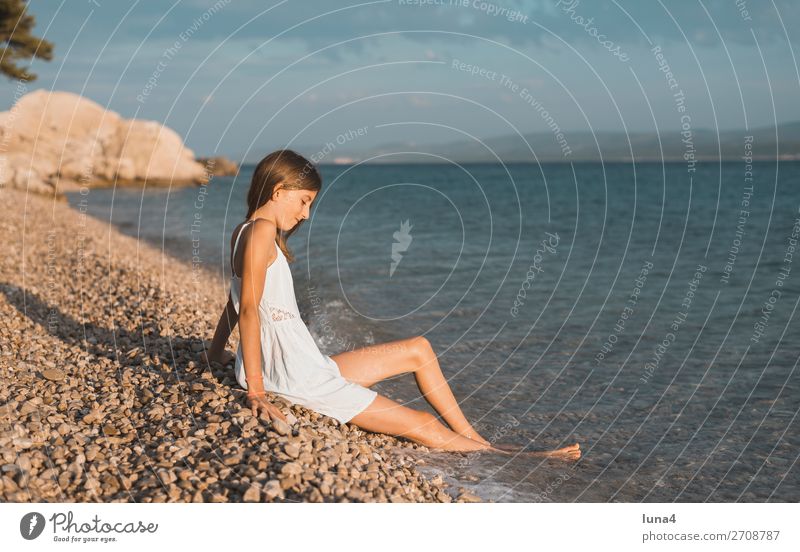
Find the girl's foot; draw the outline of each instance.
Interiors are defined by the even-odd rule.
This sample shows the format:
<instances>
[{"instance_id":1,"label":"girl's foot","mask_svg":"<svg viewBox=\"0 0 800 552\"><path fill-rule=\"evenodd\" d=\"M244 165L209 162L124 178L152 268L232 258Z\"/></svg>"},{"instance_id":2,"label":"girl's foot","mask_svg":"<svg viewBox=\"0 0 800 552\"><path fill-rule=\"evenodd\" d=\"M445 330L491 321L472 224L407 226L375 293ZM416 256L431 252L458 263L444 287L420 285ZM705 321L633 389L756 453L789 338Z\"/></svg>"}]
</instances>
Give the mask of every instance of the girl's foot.
<instances>
[{"instance_id":1,"label":"girl's foot","mask_svg":"<svg viewBox=\"0 0 800 552\"><path fill-rule=\"evenodd\" d=\"M491 446L491 443L479 435L474 429L470 428L470 429L458 432L461 435L468 438L483 444Z\"/></svg>"},{"instance_id":2,"label":"girl's foot","mask_svg":"<svg viewBox=\"0 0 800 552\"><path fill-rule=\"evenodd\" d=\"M524 451L525 447L521 447L513 445L499 444L491 445L496 449L504 453L517 453L532 457L546 457L559 460L570 461L576 461L581 457L580 445L577 443L564 447L548 451Z\"/></svg>"},{"instance_id":3,"label":"girl's foot","mask_svg":"<svg viewBox=\"0 0 800 552\"><path fill-rule=\"evenodd\" d=\"M523 451L525 447L520 447L519 445L500 443L491 444L493 447L500 450L510 452L519 452Z\"/></svg>"}]
</instances>

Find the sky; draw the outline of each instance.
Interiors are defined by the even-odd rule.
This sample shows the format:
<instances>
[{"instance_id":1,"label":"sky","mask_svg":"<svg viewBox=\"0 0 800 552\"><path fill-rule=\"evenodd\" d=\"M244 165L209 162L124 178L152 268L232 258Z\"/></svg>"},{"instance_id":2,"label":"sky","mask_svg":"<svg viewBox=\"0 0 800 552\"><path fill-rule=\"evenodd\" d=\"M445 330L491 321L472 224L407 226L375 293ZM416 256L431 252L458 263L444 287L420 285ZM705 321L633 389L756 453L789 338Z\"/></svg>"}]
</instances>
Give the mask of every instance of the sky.
<instances>
[{"instance_id":1,"label":"sky","mask_svg":"<svg viewBox=\"0 0 800 552\"><path fill-rule=\"evenodd\" d=\"M687 123L694 129L747 129L800 120L798 55L800 3L795 0L543 0L502 1L470 0L290 1L202 0L31 0L28 11L37 18L34 33L55 43L53 61L32 60L28 66L39 78L23 88L7 78L0 81L0 109L8 110L20 93L42 88L77 93L127 117L159 121L176 130L197 155L226 155L238 161L257 159L275 147L305 146L326 153L325 145L423 144L488 138L534 132L603 130L679 132Z\"/></svg>"}]
</instances>

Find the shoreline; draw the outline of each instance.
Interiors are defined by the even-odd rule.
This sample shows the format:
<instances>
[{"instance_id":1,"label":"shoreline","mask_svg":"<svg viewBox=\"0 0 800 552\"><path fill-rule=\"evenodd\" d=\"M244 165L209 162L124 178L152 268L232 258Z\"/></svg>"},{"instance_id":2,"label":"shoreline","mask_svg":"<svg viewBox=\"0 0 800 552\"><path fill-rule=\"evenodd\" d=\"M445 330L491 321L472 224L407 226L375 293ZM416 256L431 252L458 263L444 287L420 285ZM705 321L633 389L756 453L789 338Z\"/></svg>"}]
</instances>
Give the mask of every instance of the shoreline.
<instances>
[{"instance_id":1,"label":"shoreline","mask_svg":"<svg viewBox=\"0 0 800 552\"><path fill-rule=\"evenodd\" d=\"M0 223L0 234L8 250L2 263L0 350L0 443L3 455L0 496L6 502L257 502L264 501L361 502L442 502L478 500L472 494L450 495L440 478L425 479L406 454L426 447L388 436L369 433L273 397L292 423L291 427L256 419L244 405L244 390L237 385L231 367L204 367L203 340L209 340L227 298L228 283L206 271L200 271L153 246L69 206L67 202L6 188L1 195L11 207ZM238 327L228 344L229 350L238 338Z\"/></svg>"}]
</instances>

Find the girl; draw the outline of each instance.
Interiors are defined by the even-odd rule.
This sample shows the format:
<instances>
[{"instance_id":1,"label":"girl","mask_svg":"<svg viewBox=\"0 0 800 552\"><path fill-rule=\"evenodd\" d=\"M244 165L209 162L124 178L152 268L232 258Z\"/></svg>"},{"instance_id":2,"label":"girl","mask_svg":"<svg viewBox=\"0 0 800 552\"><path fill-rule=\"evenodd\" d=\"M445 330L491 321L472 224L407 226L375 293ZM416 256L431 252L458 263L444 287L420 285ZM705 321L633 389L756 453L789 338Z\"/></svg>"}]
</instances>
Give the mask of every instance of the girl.
<instances>
[{"instance_id":1,"label":"girl","mask_svg":"<svg viewBox=\"0 0 800 552\"><path fill-rule=\"evenodd\" d=\"M404 437L433 448L452 451L470 451L519 452L508 447L493 446L476 431L464 416L440 368L436 355L427 339L421 336L328 356L321 353L299 314L289 264L295 259L287 247L287 240L309 216L310 207L321 187L321 178L317 170L308 160L291 150L278 150L263 158L255 169L247 198L247 220L236 227L232 235L231 256L232 277L228 304L221 316L209 350L209 361L224 362L224 348L233 327L239 322L241 339L235 360L235 375L240 385L247 390L247 401L255 416L264 411L272 418L286 419L280 410L266 398L266 390L344 423L352 423L366 430ZM405 372L413 373L422 394L447 423L449 429L432 414L403 406L368 388L377 382ZM574 460L580 456L579 446L575 444L553 451L527 453L539 456L551 456Z\"/></svg>"}]
</instances>

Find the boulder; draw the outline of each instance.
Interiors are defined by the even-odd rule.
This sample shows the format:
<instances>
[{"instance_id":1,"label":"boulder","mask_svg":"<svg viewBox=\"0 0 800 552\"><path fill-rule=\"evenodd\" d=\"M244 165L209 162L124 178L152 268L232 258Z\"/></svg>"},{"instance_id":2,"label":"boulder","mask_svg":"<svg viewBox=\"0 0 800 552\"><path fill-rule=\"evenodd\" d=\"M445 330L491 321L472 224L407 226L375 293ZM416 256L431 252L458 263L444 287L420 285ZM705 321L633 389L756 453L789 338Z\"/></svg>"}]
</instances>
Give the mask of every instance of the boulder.
<instances>
[{"instance_id":1,"label":"boulder","mask_svg":"<svg viewBox=\"0 0 800 552\"><path fill-rule=\"evenodd\" d=\"M81 185L92 187L121 183L145 182L159 185L166 184L177 185L206 183L208 178L204 165L195 161L193 152L185 146L177 133L155 121L125 119L82 96L67 92L37 90L22 97L9 111L0 113L0 185L32 191L53 193L76 188Z\"/></svg>"},{"instance_id":2,"label":"boulder","mask_svg":"<svg viewBox=\"0 0 800 552\"><path fill-rule=\"evenodd\" d=\"M225 157L221 156L215 157L201 157L196 160L204 165L207 173L214 176L235 176L238 172L238 167L236 163Z\"/></svg>"}]
</instances>

